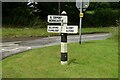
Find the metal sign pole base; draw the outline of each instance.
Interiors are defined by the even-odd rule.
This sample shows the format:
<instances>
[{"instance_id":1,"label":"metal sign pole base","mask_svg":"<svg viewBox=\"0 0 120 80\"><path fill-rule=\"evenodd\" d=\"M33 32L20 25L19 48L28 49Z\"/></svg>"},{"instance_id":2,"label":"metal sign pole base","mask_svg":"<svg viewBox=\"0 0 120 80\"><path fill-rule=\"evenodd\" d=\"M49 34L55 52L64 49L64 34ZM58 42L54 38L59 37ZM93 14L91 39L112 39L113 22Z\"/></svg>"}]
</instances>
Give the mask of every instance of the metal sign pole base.
<instances>
[{"instance_id":1,"label":"metal sign pole base","mask_svg":"<svg viewBox=\"0 0 120 80\"><path fill-rule=\"evenodd\" d=\"M80 17L80 21L79 25L80 27L79 32L80 38L79 43L82 44L82 17Z\"/></svg>"}]
</instances>

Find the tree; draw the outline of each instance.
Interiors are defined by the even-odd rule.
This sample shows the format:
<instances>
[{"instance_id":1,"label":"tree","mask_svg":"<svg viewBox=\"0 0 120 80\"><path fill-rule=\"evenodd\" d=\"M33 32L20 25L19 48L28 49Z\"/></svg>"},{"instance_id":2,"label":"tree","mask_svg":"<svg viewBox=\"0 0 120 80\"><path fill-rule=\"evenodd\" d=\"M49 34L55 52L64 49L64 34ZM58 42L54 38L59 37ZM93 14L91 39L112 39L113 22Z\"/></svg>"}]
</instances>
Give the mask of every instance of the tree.
<instances>
[{"instance_id":1,"label":"tree","mask_svg":"<svg viewBox=\"0 0 120 80\"><path fill-rule=\"evenodd\" d=\"M3 5L2 8L3 8L2 11L3 9L2 14L3 14L2 17L3 21L2 19L3 23L3 25L9 24L12 25L29 25L29 24L31 20L32 19L33 19L34 14L30 13L33 11L30 9L29 8L26 4L28 3L22 2L8 2L10 3L5 2L1 5Z\"/></svg>"}]
</instances>

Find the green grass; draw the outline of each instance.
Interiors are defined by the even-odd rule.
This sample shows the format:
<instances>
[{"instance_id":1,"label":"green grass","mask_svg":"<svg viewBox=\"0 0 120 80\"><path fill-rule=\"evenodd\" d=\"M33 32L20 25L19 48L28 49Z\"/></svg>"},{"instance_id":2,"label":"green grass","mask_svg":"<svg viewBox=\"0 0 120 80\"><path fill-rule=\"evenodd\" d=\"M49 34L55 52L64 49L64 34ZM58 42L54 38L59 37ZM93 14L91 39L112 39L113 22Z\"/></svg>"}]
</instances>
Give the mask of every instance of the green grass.
<instances>
[{"instance_id":1,"label":"green grass","mask_svg":"<svg viewBox=\"0 0 120 80\"><path fill-rule=\"evenodd\" d=\"M74 43L68 44L68 53L69 61L68 65L61 65L60 62L60 45L48 47L40 48L41 49L36 49L21 53L7 58L3 60L2 61L2 65L3 75L2 73L3 78L117 78L118 76L118 34L118 28L101 28L97 29L93 28L84 28L85 33L90 30L90 33L92 33L97 30L102 31L106 31L111 32L115 35L114 36L106 40L89 41L84 43L81 45L77 44L79 43Z\"/></svg>"},{"instance_id":2,"label":"green grass","mask_svg":"<svg viewBox=\"0 0 120 80\"><path fill-rule=\"evenodd\" d=\"M99 27L97 28L84 28L82 29L82 33L97 33L106 32L104 33L108 32L111 33L112 31L112 33L116 31L117 28L118 30L118 27Z\"/></svg>"},{"instance_id":3,"label":"green grass","mask_svg":"<svg viewBox=\"0 0 120 80\"><path fill-rule=\"evenodd\" d=\"M58 35L60 34L52 33L48 33L46 28L4 28L3 26L2 31L2 37L5 38L9 38L24 37L42 37L54 35ZM84 28L82 29L82 33L89 33L104 32L109 32L114 29L116 28L114 27L110 27L106 28Z\"/></svg>"},{"instance_id":4,"label":"green grass","mask_svg":"<svg viewBox=\"0 0 120 80\"><path fill-rule=\"evenodd\" d=\"M3 78L117 78L118 76L118 41L113 37L111 38L106 40L90 41L86 42L81 45L77 44L79 43L74 43L68 44L68 50L69 64L67 65L61 65L60 62L60 45L36 49L12 56L5 59L4 59L2 63L3 67Z\"/></svg>"},{"instance_id":5,"label":"green grass","mask_svg":"<svg viewBox=\"0 0 120 80\"><path fill-rule=\"evenodd\" d=\"M55 35L53 34L48 33L46 28L3 28L2 31L2 37L5 38L9 38L13 37L11 38L18 37L42 37L51 35Z\"/></svg>"}]
</instances>

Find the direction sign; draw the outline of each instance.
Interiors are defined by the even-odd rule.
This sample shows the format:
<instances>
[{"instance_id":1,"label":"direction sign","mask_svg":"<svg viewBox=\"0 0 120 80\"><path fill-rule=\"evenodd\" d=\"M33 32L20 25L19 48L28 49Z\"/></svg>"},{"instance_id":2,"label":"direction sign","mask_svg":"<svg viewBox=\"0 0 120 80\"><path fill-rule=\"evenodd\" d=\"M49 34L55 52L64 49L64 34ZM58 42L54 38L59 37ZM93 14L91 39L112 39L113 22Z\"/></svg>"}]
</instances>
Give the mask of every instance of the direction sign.
<instances>
[{"instance_id":1,"label":"direction sign","mask_svg":"<svg viewBox=\"0 0 120 80\"><path fill-rule=\"evenodd\" d=\"M61 31L61 26L57 25L48 25L47 28L47 32L56 33L60 33Z\"/></svg>"},{"instance_id":2,"label":"direction sign","mask_svg":"<svg viewBox=\"0 0 120 80\"><path fill-rule=\"evenodd\" d=\"M78 26L72 25L74 26L70 25L72 26L65 26L67 27L56 25L48 25L47 27L47 31L53 33L77 33L78 31Z\"/></svg>"},{"instance_id":3,"label":"direction sign","mask_svg":"<svg viewBox=\"0 0 120 80\"><path fill-rule=\"evenodd\" d=\"M54 15L48 15L48 22L51 23L67 23L68 21L67 16Z\"/></svg>"},{"instance_id":4,"label":"direction sign","mask_svg":"<svg viewBox=\"0 0 120 80\"><path fill-rule=\"evenodd\" d=\"M84 11L88 8L89 4L89 0L76 0L76 7L80 10L82 8ZM82 5L83 6L81 6L81 5Z\"/></svg>"},{"instance_id":5,"label":"direction sign","mask_svg":"<svg viewBox=\"0 0 120 80\"><path fill-rule=\"evenodd\" d=\"M72 27L72 25L70 26L64 27L66 28L62 30L62 33L77 33L78 31L78 26L73 25Z\"/></svg>"}]
</instances>

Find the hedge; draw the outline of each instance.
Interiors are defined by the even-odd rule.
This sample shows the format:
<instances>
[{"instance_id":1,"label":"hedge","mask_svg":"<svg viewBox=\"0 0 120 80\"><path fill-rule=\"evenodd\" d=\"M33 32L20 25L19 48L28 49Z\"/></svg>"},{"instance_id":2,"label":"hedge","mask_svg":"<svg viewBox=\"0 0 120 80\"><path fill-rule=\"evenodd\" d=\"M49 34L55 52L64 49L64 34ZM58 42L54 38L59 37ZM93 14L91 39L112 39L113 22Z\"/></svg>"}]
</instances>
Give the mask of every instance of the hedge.
<instances>
[{"instance_id":1,"label":"hedge","mask_svg":"<svg viewBox=\"0 0 120 80\"><path fill-rule=\"evenodd\" d=\"M120 13L119 15L118 10L106 9L96 9L95 11L91 11L85 12L85 17L84 15L83 23L84 27L93 26L91 27L95 26L94 27L100 26L102 27L113 26L117 26L118 25L119 17Z\"/></svg>"}]
</instances>

